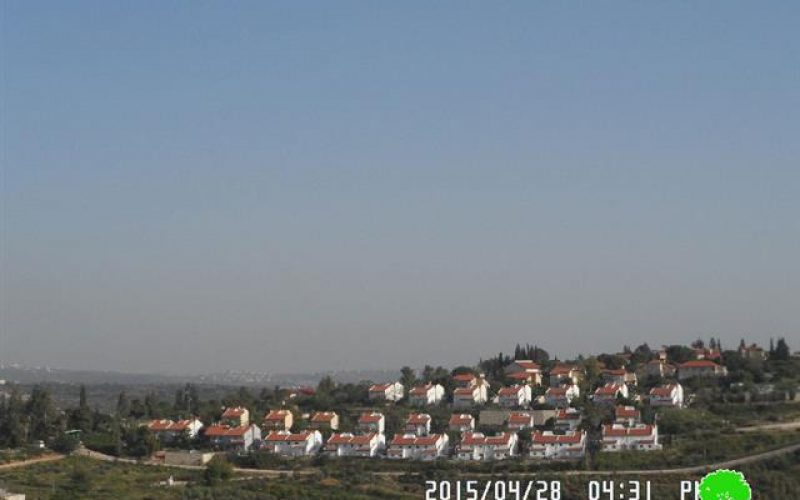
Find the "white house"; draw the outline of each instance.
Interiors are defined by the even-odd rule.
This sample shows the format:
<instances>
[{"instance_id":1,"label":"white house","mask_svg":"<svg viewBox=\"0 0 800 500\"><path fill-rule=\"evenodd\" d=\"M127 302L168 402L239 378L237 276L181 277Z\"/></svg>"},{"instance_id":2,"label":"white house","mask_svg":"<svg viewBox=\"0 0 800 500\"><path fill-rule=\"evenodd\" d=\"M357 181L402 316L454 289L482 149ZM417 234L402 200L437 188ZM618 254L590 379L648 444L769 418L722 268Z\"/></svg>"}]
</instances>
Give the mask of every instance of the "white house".
<instances>
[{"instance_id":1,"label":"white house","mask_svg":"<svg viewBox=\"0 0 800 500\"><path fill-rule=\"evenodd\" d=\"M398 401L402 399L404 395L404 386L399 382L394 382L392 383L372 385L369 389L368 396L371 401Z\"/></svg>"},{"instance_id":2,"label":"white house","mask_svg":"<svg viewBox=\"0 0 800 500\"><path fill-rule=\"evenodd\" d=\"M469 373L459 374L453 375L453 380L456 387L463 388L467 388L472 387L478 385L483 381L483 375L476 375Z\"/></svg>"},{"instance_id":3,"label":"white house","mask_svg":"<svg viewBox=\"0 0 800 500\"><path fill-rule=\"evenodd\" d=\"M629 372L624 369L607 369L602 372L601 376L604 383L605 384L627 385L625 384L636 385L637 383L637 377L635 373Z\"/></svg>"},{"instance_id":4,"label":"white house","mask_svg":"<svg viewBox=\"0 0 800 500\"><path fill-rule=\"evenodd\" d=\"M404 428L405 434L413 434L419 436L426 436L430 434L432 417L428 414L422 413L410 413L406 419Z\"/></svg>"},{"instance_id":5,"label":"white house","mask_svg":"<svg viewBox=\"0 0 800 500\"><path fill-rule=\"evenodd\" d=\"M485 383L481 383L470 387L464 387L456 388L453 393L453 408L468 408L477 405L484 404L487 400L487 388Z\"/></svg>"},{"instance_id":6,"label":"white house","mask_svg":"<svg viewBox=\"0 0 800 500\"><path fill-rule=\"evenodd\" d=\"M676 370L674 366L667 363L665 359L656 359L648 362L644 367L644 374L647 376L662 378L666 376L673 376Z\"/></svg>"},{"instance_id":7,"label":"white house","mask_svg":"<svg viewBox=\"0 0 800 500\"><path fill-rule=\"evenodd\" d=\"M324 411L320 412L315 412L312 416L309 423L309 427L313 429L324 430L338 430L339 424L339 417L337 413L330 411Z\"/></svg>"},{"instance_id":8,"label":"white house","mask_svg":"<svg viewBox=\"0 0 800 500\"><path fill-rule=\"evenodd\" d=\"M632 427L627 427L622 424L614 424L610 425L604 425L602 431L602 451L609 451L636 450L643 451L658 450L662 447L658 442L658 434L656 425L637 424Z\"/></svg>"},{"instance_id":9,"label":"white house","mask_svg":"<svg viewBox=\"0 0 800 500\"><path fill-rule=\"evenodd\" d=\"M409 391L409 404L417 406L437 405L443 399L445 391L443 386L439 384L426 384L424 385L416 386Z\"/></svg>"},{"instance_id":10,"label":"white house","mask_svg":"<svg viewBox=\"0 0 800 500\"><path fill-rule=\"evenodd\" d=\"M516 432L504 432L495 436L486 436L481 433L468 432L464 434L461 440L456 447L455 454L458 459L467 460L499 460L509 458L517 455L517 444L518 440Z\"/></svg>"},{"instance_id":11,"label":"white house","mask_svg":"<svg viewBox=\"0 0 800 500\"><path fill-rule=\"evenodd\" d=\"M565 385L558 387L552 387L548 388L545 394L545 399L546 403L557 408L568 407L572 400L580 396L580 391L577 385Z\"/></svg>"},{"instance_id":12,"label":"white house","mask_svg":"<svg viewBox=\"0 0 800 500\"><path fill-rule=\"evenodd\" d=\"M554 427L556 430L563 431L573 431L579 428L582 421L582 416L581 411L573 408L561 408L557 413L555 418Z\"/></svg>"},{"instance_id":13,"label":"white house","mask_svg":"<svg viewBox=\"0 0 800 500\"><path fill-rule=\"evenodd\" d=\"M564 384L571 385L577 385L583 377L583 370L577 367L578 366L564 364L560 364L553 367L549 373L550 387L558 387Z\"/></svg>"},{"instance_id":14,"label":"white house","mask_svg":"<svg viewBox=\"0 0 800 500\"><path fill-rule=\"evenodd\" d=\"M679 408L683 406L684 402L684 391L682 385L678 383L674 383L672 384L668 384L658 387L652 388L649 393L649 401L651 406L658 407L672 407Z\"/></svg>"},{"instance_id":15,"label":"white house","mask_svg":"<svg viewBox=\"0 0 800 500\"><path fill-rule=\"evenodd\" d=\"M678 379L683 380L695 377L721 377L727 375L727 368L709 360L695 360L693 361L689 361L678 366Z\"/></svg>"},{"instance_id":16,"label":"white house","mask_svg":"<svg viewBox=\"0 0 800 500\"><path fill-rule=\"evenodd\" d=\"M173 440L182 435L190 439L194 439L203 427L203 423L197 418L175 421L169 420L153 420L147 426L150 431L161 441L165 443Z\"/></svg>"},{"instance_id":17,"label":"white house","mask_svg":"<svg viewBox=\"0 0 800 500\"><path fill-rule=\"evenodd\" d=\"M431 434L427 436L418 436L411 434L397 434L391 442L388 449L387 454L387 458L432 460L442 456L447 448L448 438L446 434Z\"/></svg>"},{"instance_id":18,"label":"white house","mask_svg":"<svg viewBox=\"0 0 800 500\"><path fill-rule=\"evenodd\" d=\"M541 368L538 364L531 360L515 360L504 368L505 373L507 377L518 382L528 383L532 385L541 385L542 381Z\"/></svg>"},{"instance_id":19,"label":"white house","mask_svg":"<svg viewBox=\"0 0 800 500\"><path fill-rule=\"evenodd\" d=\"M378 412L367 412L361 414L358 420L357 425L359 432L366 433L371 433L384 434L385 426L385 418L383 414Z\"/></svg>"},{"instance_id":20,"label":"white house","mask_svg":"<svg viewBox=\"0 0 800 500\"><path fill-rule=\"evenodd\" d=\"M363 435L354 435L351 433L340 433L331 435L324 447L324 453L331 456L340 457L346 456L369 457L375 457L385 446L385 437L381 434L375 433L371 433Z\"/></svg>"},{"instance_id":21,"label":"white house","mask_svg":"<svg viewBox=\"0 0 800 500\"><path fill-rule=\"evenodd\" d=\"M633 427L641 422L641 414L634 406L617 406L615 409L615 423L617 423L629 427Z\"/></svg>"},{"instance_id":22,"label":"white house","mask_svg":"<svg viewBox=\"0 0 800 500\"><path fill-rule=\"evenodd\" d=\"M577 430L561 434L555 434L551 431L535 431L532 436L532 440L529 454L532 458L555 459L563 459L580 458L585 454L586 446L586 435L584 431Z\"/></svg>"},{"instance_id":23,"label":"white house","mask_svg":"<svg viewBox=\"0 0 800 500\"><path fill-rule=\"evenodd\" d=\"M277 455L285 457L293 457L313 455L322 447L322 436L319 431L313 430L310 430L298 433L292 433L288 431L273 431L268 434L264 440L264 444L267 449Z\"/></svg>"},{"instance_id":24,"label":"white house","mask_svg":"<svg viewBox=\"0 0 800 500\"><path fill-rule=\"evenodd\" d=\"M517 432L526 429L530 429L534 427L534 415L529 412L511 412L508 416L507 421L508 429Z\"/></svg>"},{"instance_id":25,"label":"white house","mask_svg":"<svg viewBox=\"0 0 800 500\"><path fill-rule=\"evenodd\" d=\"M508 408L514 408L526 406L530 404L532 398L531 385L515 385L513 386L501 388L498 393L498 401L500 406Z\"/></svg>"},{"instance_id":26,"label":"white house","mask_svg":"<svg viewBox=\"0 0 800 500\"><path fill-rule=\"evenodd\" d=\"M263 420L262 426L264 430L291 430L293 423L293 415L291 411L287 409L270 410Z\"/></svg>"},{"instance_id":27,"label":"white house","mask_svg":"<svg viewBox=\"0 0 800 500\"><path fill-rule=\"evenodd\" d=\"M228 450L234 450L245 451L249 450L255 441L261 439L261 429L254 424L238 426L234 427L222 424L218 424L207 427L204 434L208 439L212 447Z\"/></svg>"},{"instance_id":28,"label":"white house","mask_svg":"<svg viewBox=\"0 0 800 500\"><path fill-rule=\"evenodd\" d=\"M224 409L220 419L222 424L232 427L236 427L247 426L250 422L250 418L249 409L242 407L229 407Z\"/></svg>"},{"instance_id":29,"label":"white house","mask_svg":"<svg viewBox=\"0 0 800 500\"><path fill-rule=\"evenodd\" d=\"M597 388L594 393L592 398L595 404L615 404L618 397L626 398L630 395L626 384L619 385L611 383Z\"/></svg>"},{"instance_id":30,"label":"white house","mask_svg":"<svg viewBox=\"0 0 800 500\"><path fill-rule=\"evenodd\" d=\"M449 430L453 432L467 432L475 430L475 419L472 415L468 414L453 414L449 421Z\"/></svg>"}]
</instances>

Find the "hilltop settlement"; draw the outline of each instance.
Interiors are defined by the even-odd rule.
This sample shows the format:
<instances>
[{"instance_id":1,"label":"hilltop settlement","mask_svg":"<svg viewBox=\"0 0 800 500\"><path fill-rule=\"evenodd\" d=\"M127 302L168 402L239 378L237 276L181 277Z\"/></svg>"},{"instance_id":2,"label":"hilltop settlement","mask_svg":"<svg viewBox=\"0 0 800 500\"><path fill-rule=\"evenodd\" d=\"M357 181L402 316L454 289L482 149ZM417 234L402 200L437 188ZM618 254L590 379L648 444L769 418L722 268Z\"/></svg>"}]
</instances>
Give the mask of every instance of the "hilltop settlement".
<instances>
[{"instance_id":1,"label":"hilltop settlement","mask_svg":"<svg viewBox=\"0 0 800 500\"><path fill-rule=\"evenodd\" d=\"M714 337L708 342L698 340L690 345L675 345L652 349L647 345L571 360L552 359L545 350L533 345L517 346L513 355L496 355L471 366L448 368L427 366L419 371L405 366L394 381L341 384L326 376L314 387L268 387L255 394L246 388L230 391L222 398L202 398L204 387L191 384L175 388L172 403L152 393L132 398L122 390L116 397L116 412L110 415L93 409L82 386L76 407L56 408L46 386L19 387L8 381L0 387L0 447L46 447L65 452L84 447L110 455L139 457L167 464L204 464L220 452L244 461L248 455L271 456L286 460L315 457L429 461L480 462L519 459L535 461L579 461L622 452L646 454L669 448L681 425L694 425L689 414L720 426L731 423L707 410L716 404L785 403L797 401L800 358L791 354L784 338L767 348L742 341L738 347L726 350Z\"/></svg>"}]
</instances>

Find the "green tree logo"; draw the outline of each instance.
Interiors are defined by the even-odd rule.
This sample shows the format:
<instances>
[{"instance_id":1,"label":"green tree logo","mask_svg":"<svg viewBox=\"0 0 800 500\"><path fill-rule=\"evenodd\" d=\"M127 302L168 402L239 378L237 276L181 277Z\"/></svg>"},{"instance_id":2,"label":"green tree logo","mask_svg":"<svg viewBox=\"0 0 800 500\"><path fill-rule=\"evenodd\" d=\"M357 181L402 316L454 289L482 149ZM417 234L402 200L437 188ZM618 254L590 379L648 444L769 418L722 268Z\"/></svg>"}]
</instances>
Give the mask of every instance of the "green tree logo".
<instances>
[{"instance_id":1,"label":"green tree logo","mask_svg":"<svg viewBox=\"0 0 800 500\"><path fill-rule=\"evenodd\" d=\"M751 488L745 479L743 474L737 471L731 470L718 470L705 476L700 484L700 496L701 500L751 500L752 496Z\"/></svg>"}]
</instances>

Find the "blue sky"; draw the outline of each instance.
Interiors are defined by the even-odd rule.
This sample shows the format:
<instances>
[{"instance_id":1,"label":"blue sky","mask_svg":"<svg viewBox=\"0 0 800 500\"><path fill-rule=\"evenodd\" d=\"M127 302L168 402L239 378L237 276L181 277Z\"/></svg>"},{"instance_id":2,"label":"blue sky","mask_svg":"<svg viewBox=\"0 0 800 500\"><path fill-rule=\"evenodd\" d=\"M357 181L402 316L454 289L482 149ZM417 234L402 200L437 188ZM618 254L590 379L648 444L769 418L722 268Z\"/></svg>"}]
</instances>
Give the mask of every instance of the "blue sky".
<instances>
[{"instance_id":1,"label":"blue sky","mask_svg":"<svg viewBox=\"0 0 800 500\"><path fill-rule=\"evenodd\" d=\"M800 39L795 32L800 9L795 2L223 2L7 2L3 3L3 314L0 359L58 366L143 370L254 369L277 371L463 363L530 341L563 356L641 343L684 342L714 334L732 346L742 337L762 342L782 334L800 348L800 200Z\"/></svg>"}]
</instances>

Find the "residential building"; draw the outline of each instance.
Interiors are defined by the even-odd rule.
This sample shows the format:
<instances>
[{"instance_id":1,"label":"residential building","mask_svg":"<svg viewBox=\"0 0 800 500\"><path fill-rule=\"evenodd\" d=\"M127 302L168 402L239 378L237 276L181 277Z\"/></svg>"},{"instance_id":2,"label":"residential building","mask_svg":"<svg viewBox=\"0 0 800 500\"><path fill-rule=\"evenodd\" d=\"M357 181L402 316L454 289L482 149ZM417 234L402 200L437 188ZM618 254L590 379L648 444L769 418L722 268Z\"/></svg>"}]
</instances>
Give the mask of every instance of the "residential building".
<instances>
[{"instance_id":1,"label":"residential building","mask_svg":"<svg viewBox=\"0 0 800 500\"><path fill-rule=\"evenodd\" d=\"M147 426L150 431L163 443L171 442L180 436L184 436L189 439L194 439L203 427L203 423L197 418L175 421L169 420L153 420Z\"/></svg>"},{"instance_id":2,"label":"residential building","mask_svg":"<svg viewBox=\"0 0 800 500\"><path fill-rule=\"evenodd\" d=\"M532 395L530 385L515 385L513 386L501 388L498 393L498 402L500 406L508 408L516 408L530 405Z\"/></svg>"},{"instance_id":3,"label":"residential building","mask_svg":"<svg viewBox=\"0 0 800 500\"><path fill-rule=\"evenodd\" d=\"M694 360L679 365L678 370L678 380L684 380L695 377L721 377L727 375L727 368L709 360Z\"/></svg>"},{"instance_id":4,"label":"residential building","mask_svg":"<svg viewBox=\"0 0 800 500\"><path fill-rule=\"evenodd\" d=\"M404 395L404 386L399 382L391 382L393 383L379 384L372 385L369 389L368 396L371 401L391 401L396 402L402 399Z\"/></svg>"},{"instance_id":5,"label":"residential building","mask_svg":"<svg viewBox=\"0 0 800 500\"><path fill-rule=\"evenodd\" d=\"M360 433L371 433L384 434L385 430L385 418L383 414L378 412L368 412L360 414L357 424L357 428Z\"/></svg>"},{"instance_id":6,"label":"residential building","mask_svg":"<svg viewBox=\"0 0 800 500\"><path fill-rule=\"evenodd\" d=\"M615 409L615 423L623 425L627 427L633 427L641 422L641 414L634 406L617 406Z\"/></svg>"},{"instance_id":7,"label":"residential building","mask_svg":"<svg viewBox=\"0 0 800 500\"><path fill-rule=\"evenodd\" d=\"M564 385L559 387L552 387L548 388L545 394L545 399L546 403L557 408L567 407L571 402L574 399L580 396L580 391L577 385Z\"/></svg>"},{"instance_id":8,"label":"residential building","mask_svg":"<svg viewBox=\"0 0 800 500\"><path fill-rule=\"evenodd\" d=\"M462 437L455 450L455 455L458 459L465 460L499 460L509 458L517 455L517 446L518 438L516 432L504 432L494 436L487 436L481 433L467 432Z\"/></svg>"},{"instance_id":9,"label":"residential building","mask_svg":"<svg viewBox=\"0 0 800 500\"><path fill-rule=\"evenodd\" d=\"M767 359L767 354L764 349L760 347L754 343L748 347L742 343L738 350L739 354L744 358L749 360L753 360L762 361Z\"/></svg>"},{"instance_id":10,"label":"residential building","mask_svg":"<svg viewBox=\"0 0 800 500\"><path fill-rule=\"evenodd\" d=\"M262 426L265 431L278 430L291 430L293 423L293 415L291 411L287 409L281 409L277 410L272 410L268 412L263 421Z\"/></svg>"},{"instance_id":11,"label":"residential building","mask_svg":"<svg viewBox=\"0 0 800 500\"><path fill-rule=\"evenodd\" d=\"M404 459L411 459L432 460L442 456L447 448L448 440L447 434L431 434L427 436L417 436L413 434L396 434L388 447L387 454L387 458Z\"/></svg>"},{"instance_id":12,"label":"residential building","mask_svg":"<svg viewBox=\"0 0 800 500\"><path fill-rule=\"evenodd\" d=\"M541 385L542 382L541 369L540 365L531 360L516 360L504 368L507 377L518 382L524 382L533 385Z\"/></svg>"},{"instance_id":13,"label":"residential building","mask_svg":"<svg viewBox=\"0 0 800 500\"><path fill-rule=\"evenodd\" d=\"M672 365L667 363L665 359L656 359L648 362L644 367L644 374L647 376L659 377L659 378L675 376L676 368Z\"/></svg>"},{"instance_id":14,"label":"residential building","mask_svg":"<svg viewBox=\"0 0 800 500\"><path fill-rule=\"evenodd\" d=\"M449 421L449 430L453 432L467 432L475 430L475 419L472 415L468 414L453 414Z\"/></svg>"},{"instance_id":15,"label":"residential building","mask_svg":"<svg viewBox=\"0 0 800 500\"><path fill-rule=\"evenodd\" d=\"M508 415L507 422L508 430L516 432L526 429L532 429L534 426L534 415L529 412L512 412Z\"/></svg>"},{"instance_id":16,"label":"residential building","mask_svg":"<svg viewBox=\"0 0 800 500\"><path fill-rule=\"evenodd\" d=\"M636 450L643 451L658 450L662 447L658 442L658 437L657 426L653 425L637 424L631 427L627 427L622 424L613 424L611 425L604 425L602 431L602 451L611 451Z\"/></svg>"},{"instance_id":17,"label":"residential building","mask_svg":"<svg viewBox=\"0 0 800 500\"><path fill-rule=\"evenodd\" d=\"M419 436L426 436L430 434L431 428L431 417L429 414L421 413L410 413L405 422L405 434L413 434Z\"/></svg>"},{"instance_id":18,"label":"residential building","mask_svg":"<svg viewBox=\"0 0 800 500\"><path fill-rule=\"evenodd\" d=\"M327 411L315 412L312 416L309 423L309 428L320 430L338 430L339 426L339 416L335 412Z\"/></svg>"},{"instance_id":19,"label":"residential building","mask_svg":"<svg viewBox=\"0 0 800 500\"><path fill-rule=\"evenodd\" d=\"M242 407L230 407L224 409L220 420L222 424L232 427L236 427L247 426L250 422L250 418L249 409Z\"/></svg>"},{"instance_id":20,"label":"residential building","mask_svg":"<svg viewBox=\"0 0 800 500\"><path fill-rule=\"evenodd\" d=\"M631 385L636 385L638 380L636 374L623 369L609 369L603 371L601 375L604 384Z\"/></svg>"},{"instance_id":21,"label":"residential building","mask_svg":"<svg viewBox=\"0 0 800 500\"><path fill-rule=\"evenodd\" d=\"M479 384L483 379L483 375L477 375L470 373L465 373L461 374L457 374L452 377L456 388L468 388L473 387Z\"/></svg>"},{"instance_id":22,"label":"residential building","mask_svg":"<svg viewBox=\"0 0 800 500\"><path fill-rule=\"evenodd\" d=\"M582 415L580 410L572 408L561 408L558 412L555 418L554 429L562 432L571 431L578 429L582 421Z\"/></svg>"},{"instance_id":23,"label":"residential building","mask_svg":"<svg viewBox=\"0 0 800 500\"><path fill-rule=\"evenodd\" d=\"M482 381L480 384L469 387L464 387L456 388L453 393L453 408L467 408L486 403L487 399L487 384Z\"/></svg>"},{"instance_id":24,"label":"residential building","mask_svg":"<svg viewBox=\"0 0 800 500\"><path fill-rule=\"evenodd\" d=\"M615 404L619 397L626 398L630 395L626 384L618 385L612 383L597 388L594 393L592 398L595 404Z\"/></svg>"},{"instance_id":25,"label":"residential building","mask_svg":"<svg viewBox=\"0 0 800 500\"><path fill-rule=\"evenodd\" d=\"M252 446L254 442L261 439L261 429L254 424L235 426L230 426L222 424L216 424L206 428L204 434L209 441L212 447L225 450L234 451L248 451Z\"/></svg>"},{"instance_id":26,"label":"residential building","mask_svg":"<svg viewBox=\"0 0 800 500\"><path fill-rule=\"evenodd\" d=\"M413 388L409 391L409 404L416 406L421 406L434 405L440 403L444 396L445 391L443 386L439 384L430 384L420 385Z\"/></svg>"},{"instance_id":27,"label":"residential building","mask_svg":"<svg viewBox=\"0 0 800 500\"><path fill-rule=\"evenodd\" d=\"M271 431L264 440L264 445L266 449L277 455L285 457L293 457L313 455L321 448L323 439L321 433L316 430L308 430L300 433L292 433L289 431Z\"/></svg>"},{"instance_id":28,"label":"residential building","mask_svg":"<svg viewBox=\"0 0 800 500\"><path fill-rule=\"evenodd\" d=\"M549 374L550 387L558 387L562 385L577 385L583 377L583 370L576 366L567 364L558 364L552 368Z\"/></svg>"},{"instance_id":29,"label":"residential building","mask_svg":"<svg viewBox=\"0 0 800 500\"><path fill-rule=\"evenodd\" d=\"M382 434L374 433L370 433L362 435L355 435L351 433L334 433L328 440L324 447L324 453L336 457L352 456L361 457L375 457L385 446L385 438Z\"/></svg>"},{"instance_id":30,"label":"residential building","mask_svg":"<svg viewBox=\"0 0 800 500\"><path fill-rule=\"evenodd\" d=\"M580 458L585 454L586 446L586 436L585 431L577 430L561 434L556 434L551 431L535 431L532 436L532 440L529 454L532 458L549 459L567 459Z\"/></svg>"},{"instance_id":31,"label":"residential building","mask_svg":"<svg viewBox=\"0 0 800 500\"><path fill-rule=\"evenodd\" d=\"M658 407L670 407L681 408L684 403L684 391L682 385L678 383L672 383L653 388L649 391L649 402L651 406Z\"/></svg>"}]
</instances>

